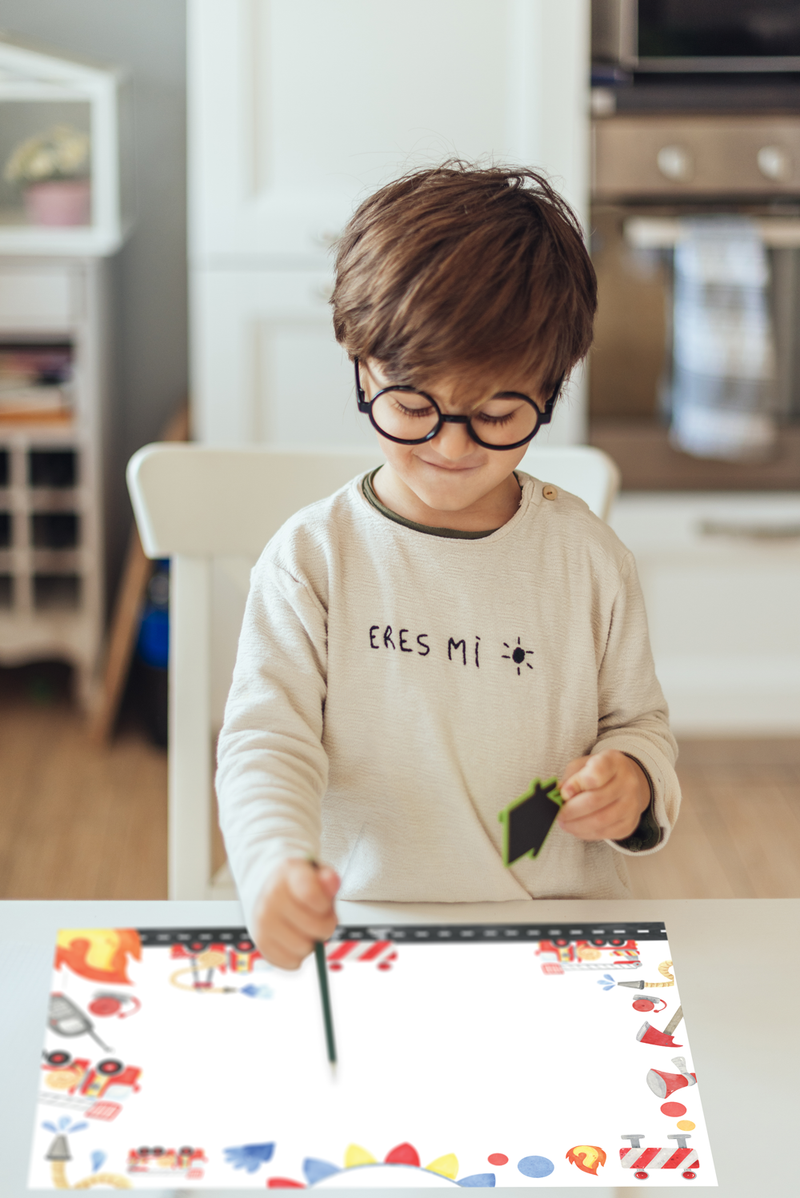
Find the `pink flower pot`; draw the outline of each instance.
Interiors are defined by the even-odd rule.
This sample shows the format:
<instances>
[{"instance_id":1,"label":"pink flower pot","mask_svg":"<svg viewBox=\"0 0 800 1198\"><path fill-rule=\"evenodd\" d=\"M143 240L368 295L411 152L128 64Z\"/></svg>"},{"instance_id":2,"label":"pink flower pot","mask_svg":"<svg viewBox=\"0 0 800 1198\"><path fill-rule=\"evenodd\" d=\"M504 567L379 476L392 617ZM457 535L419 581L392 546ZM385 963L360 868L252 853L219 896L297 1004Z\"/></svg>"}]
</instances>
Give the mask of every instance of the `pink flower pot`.
<instances>
[{"instance_id":1,"label":"pink flower pot","mask_svg":"<svg viewBox=\"0 0 800 1198\"><path fill-rule=\"evenodd\" d=\"M43 226L78 226L91 224L91 182L87 178L78 180L52 180L34 184L26 188L24 196L26 214L32 224Z\"/></svg>"}]
</instances>

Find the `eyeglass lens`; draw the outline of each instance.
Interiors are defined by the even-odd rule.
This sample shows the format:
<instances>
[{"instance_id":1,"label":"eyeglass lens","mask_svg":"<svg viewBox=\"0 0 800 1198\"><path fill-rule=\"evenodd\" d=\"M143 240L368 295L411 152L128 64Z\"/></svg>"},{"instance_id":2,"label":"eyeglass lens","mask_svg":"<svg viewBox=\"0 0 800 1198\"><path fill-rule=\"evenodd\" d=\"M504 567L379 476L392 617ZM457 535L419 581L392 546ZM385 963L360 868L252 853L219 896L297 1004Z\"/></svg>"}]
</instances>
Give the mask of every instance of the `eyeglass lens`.
<instances>
[{"instance_id":1,"label":"eyeglass lens","mask_svg":"<svg viewBox=\"0 0 800 1198\"><path fill-rule=\"evenodd\" d=\"M421 440L433 432L439 421L439 411L424 394L403 390L386 390L376 396L372 404L372 418L379 431L402 440L412 441ZM531 436L537 427L539 413L532 401L520 397L510 396L491 399L470 415L470 425L480 441L490 445L512 445Z\"/></svg>"}]
</instances>

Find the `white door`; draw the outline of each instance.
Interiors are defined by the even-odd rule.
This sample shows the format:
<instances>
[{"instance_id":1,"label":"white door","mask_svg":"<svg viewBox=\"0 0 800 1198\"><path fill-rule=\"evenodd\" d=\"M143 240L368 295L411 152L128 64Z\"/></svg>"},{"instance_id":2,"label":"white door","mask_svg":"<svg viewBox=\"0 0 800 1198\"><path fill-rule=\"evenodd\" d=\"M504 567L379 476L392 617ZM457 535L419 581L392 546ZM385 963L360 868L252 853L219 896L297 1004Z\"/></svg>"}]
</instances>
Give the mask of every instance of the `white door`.
<instances>
[{"instance_id":1,"label":"white door","mask_svg":"<svg viewBox=\"0 0 800 1198\"><path fill-rule=\"evenodd\" d=\"M190 235L192 275L193 393L196 434L210 443L357 444L363 434L339 415L343 396L351 393L348 367L334 341L325 300L330 284L330 248L357 203L383 182L412 167L454 156L474 161L516 162L545 169L582 215L586 212L588 177L588 0L370 0L191 0L189 16ZM564 405L552 441L579 440L584 430L581 397ZM296 361L308 364L309 380L299 391L290 366ZM300 400L306 420L296 418Z\"/></svg>"}]
</instances>

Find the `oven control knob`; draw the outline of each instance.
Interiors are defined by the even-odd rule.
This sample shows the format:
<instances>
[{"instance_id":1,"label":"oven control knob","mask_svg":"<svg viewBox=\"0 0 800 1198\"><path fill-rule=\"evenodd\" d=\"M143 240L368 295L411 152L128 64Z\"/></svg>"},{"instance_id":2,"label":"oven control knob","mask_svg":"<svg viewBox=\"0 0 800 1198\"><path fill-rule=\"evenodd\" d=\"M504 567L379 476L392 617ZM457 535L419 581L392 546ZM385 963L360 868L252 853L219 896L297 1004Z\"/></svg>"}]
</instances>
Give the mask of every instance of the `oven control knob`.
<instances>
[{"instance_id":1,"label":"oven control knob","mask_svg":"<svg viewBox=\"0 0 800 1198\"><path fill-rule=\"evenodd\" d=\"M658 152L656 160L659 171L666 178L675 182L687 181L693 173L693 163L691 155L685 147L678 144L670 144L662 147Z\"/></svg>"},{"instance_id":2,"label":"oven control knob","mask_svg":"<svg viewBox=\"0 0 800 1198\"><path fill-rule=\"evenodd\" d=\"M758 168L762 176L772 181L783 181L790 177L792 170L792 164L790 156L784 148L774 145L768 145L760 148L756 155Z\"/></svg>"}]
</instances>

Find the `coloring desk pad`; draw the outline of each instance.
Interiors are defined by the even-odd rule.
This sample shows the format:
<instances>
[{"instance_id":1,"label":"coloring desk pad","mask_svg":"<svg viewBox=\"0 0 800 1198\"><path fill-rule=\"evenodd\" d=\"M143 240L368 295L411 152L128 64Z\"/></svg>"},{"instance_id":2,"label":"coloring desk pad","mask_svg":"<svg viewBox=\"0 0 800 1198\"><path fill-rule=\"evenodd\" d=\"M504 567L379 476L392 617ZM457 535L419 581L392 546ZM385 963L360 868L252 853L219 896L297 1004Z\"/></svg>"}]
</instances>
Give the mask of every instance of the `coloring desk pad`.
<instances>
[{"instance_id":1,"label":"coloring desk pad","mask_svg":"<svg viewBox=\"0 0 800 1198\"><path fill-rule=\"evenodd\" d=\"M338 1059L335 1075L328 1063L318 981L313 954L295 974L269 967L243 929L72 929L58 933L28 1184L37 1188L371 1188L634 1186L717 1185L666 930L662 923L612 925L442 925L340 928L326 947Z\"/></svg>"}]
</instances>

